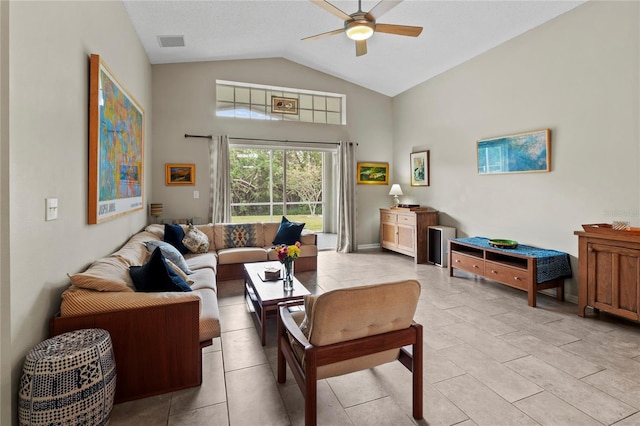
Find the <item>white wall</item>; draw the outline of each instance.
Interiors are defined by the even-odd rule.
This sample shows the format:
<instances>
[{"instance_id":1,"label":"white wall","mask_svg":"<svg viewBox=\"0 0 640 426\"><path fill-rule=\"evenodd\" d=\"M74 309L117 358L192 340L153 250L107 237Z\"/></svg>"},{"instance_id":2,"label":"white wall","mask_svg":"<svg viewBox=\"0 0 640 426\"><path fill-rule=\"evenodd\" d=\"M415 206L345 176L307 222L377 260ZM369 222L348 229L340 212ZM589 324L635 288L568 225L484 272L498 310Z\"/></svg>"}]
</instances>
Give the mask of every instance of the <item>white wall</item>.
<instances>
[{"instance_id":1,"label":"white wall","mask_svg":"<svg viewBox=\"0 0 640 426\"><path fill-rule=\"evenodd\" d=\"M9 283L5 281L4 267L2 271L2 348L10 347L11 371L2 371L3 425L6 411L12 412L15 420L17 385L24 356L29 349L48 336L48 323L59 307L61 293L68 284L67 274L82 270L94 259L107 255L125 242L128 237L142 228L147 222L146 211L137 212L97 225L87 225L88 92L89 58L91 53L99 54L122 83L140 103L146 112L146 135L151 135L151 67L121 2L82 2L46 1L42 2L10 2L9 7L9 105L10 111L9 164L10 241L2 240L2 257L9 253ZM57 197L59 201L59 220L46 222L44 218L44 201L46 197ZM10 285L10 334L5 333L6 288ZM145 146L146 163L151 157L150 141L148 137ZM151 175L149 169L145 173L145 190L149 192ZM5 381L8 373L13 387L8 390ZM3 177L3 204L5 200L4 170L0 170ZM8 392L13 400L10 407L6 407ZM6 23L3 9L2 22ZM6 219L2 217L3 230Z\"/></svg>"},{"instance_id":2,"label":"white wall","mask_svg":"<svg viewBox=\"0 0 640 426\"><path fill-rule=\"evenodd\" d=\"M639 2L589 2L561 16L398 96L393 99L394 131L394 164L407 195L404 199L426 204L441 211L440 223L457 227L459 236L480 236L515 239L523 243L565 251L573 256L574 277L577 273L577 238L572 234L583 224L627 220L640 227L639 183L640 51ZM485 176L477 175L476 140L535 130L550 128L552 141L552 172ZM431 156L431 187L409 187L409 152L429 148ZM575 277L566 290L573 295L577 294Z\"/></svg>"},{"instance_id":3,"label":"white wall","mask_svg":"<svg viewBox=\"0 0 640 426\"><path fill-rule=\"evenodd\" d=\"M159 65L153 65L154 154L153 159L153 191L151 201L164 203L164 216L170 218L209 217L209 166L208 145L206 139L185 139L184 134L216 135L225 134L236 137L262 138L283 140L328 141L348 140L358 142L358 161L390 161L393 153L392 142L391 99L385 96L322 73L282 59L249 60ZM342 93L347 95L347 126L291 122L263 121L215 117L215 83L216 79ZM358 244L378 243L378 208L390 205L389 186L359 185L357 189L358 203ZM196 185L184 187L165 187L164 163L196 163ZM193 190L199 190L200 199L193 199Z\"/></svg>"},{"instance_id":4,"label":"white wall","mask_svg":"<svg viewBox=\"0 0 640 426\"><path fill-rule=\"evenodd\" d=\"M11 400L11 354L9 342L10 326L9 250L4 249L8 248L9 230L9 142L9 8L9 3L2 1L0 5L0 245L1 249L0 254L0 424L10 424L12 419Z\"/></svg>"}]
</instances>

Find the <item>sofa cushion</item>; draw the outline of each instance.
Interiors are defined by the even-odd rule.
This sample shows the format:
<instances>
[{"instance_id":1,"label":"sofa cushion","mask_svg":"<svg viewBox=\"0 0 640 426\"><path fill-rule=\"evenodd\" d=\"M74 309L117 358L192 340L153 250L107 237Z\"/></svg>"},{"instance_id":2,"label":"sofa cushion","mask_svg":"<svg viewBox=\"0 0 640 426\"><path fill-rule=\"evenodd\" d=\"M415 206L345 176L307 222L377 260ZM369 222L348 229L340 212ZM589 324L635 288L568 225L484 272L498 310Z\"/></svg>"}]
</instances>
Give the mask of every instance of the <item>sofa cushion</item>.
<instances>
[{"instance_id":1,"label":"sofa cushion","mask_svg":"<svg viewBox=\"0 0 640 426\"><path fill-rule=\"evenodd\" d=\"M142 266L130 266L130 272L132 279L137 291L142 292L186 291L191 291L189 285L184 281L168 266L160 249L156 248L152 254L148 262Z\"/></svg>"},{"instance_id":2,"label":"sofa cushion","mask_svg":"<svg viewBox=\"0 0 640 426\"><path fill-rule=\"evenodd\" d=\"M175 224L177 225L168 224L164 224L164 241L172 245L182 254L189 253L189 249L184 245L182 241L185 235L185 233L181 225Z\"/></svg>"},{"instance_id":3,"label":"sofa cushion","mask_svg":"<svg viewBox=\"0 0 640 426\"><path fill-rule=\"evenodd\" d=\"M145 263L148 259L150 254L146 249L145 242L151 240L158 240L158 237L154 234L144 231L142 231L134 235L118 250L111 255L113 256L120 257L126 261L129 266L139 266Z\"/></svg>"},{"instance_id":4,"label":"sofa cushion","mask_svg":"<svg viewBox=\"0 0 640 426\"><path fill-rule=\"evenodd\" d=\"M130 292L134 291L134 286L129 273L129 264L123 259L114 255L94 261L87 271L69 276L71 283L78 287L88 289L99 291L114 292Z\"/></svg>"},{"instance_id":5,"label":"sofa cushion","mask_svg":"<svg viewBox=\"0 0 640 426\"><path fill-rule=\"evenodd\" d=\"M219 320L220 316L216 294L213 290L206 288L195 290L189 294L195 294L200 298L199 329L199 336L201 343L216 337L220 337L221 333L220 322Z\"/></svg>"},{"instance_id":6,"label":"sofa cushion","mask_svg":"<svg viewBox=\"0 0 640 426\"><path fill-rule=\"evenodd\" d=\"M176 248L170 244L163 241L146 241L146 247L149 252L154 252L156 248L160 248L164 257L170 260L175 264L187 274L193 273L188 266L184 258L180 252Z\"/></svg>"},{"instance_id":7,"label":"sofa cushion","mask_svg":"<svg viewBox=\"0 0 640 426\"><path fill-rule=\"evenodd\" d=\"M192 253L205 253L209 251L209 247L210 243L207 235L192 225L189 225L188 229L185 233L185 235L182 241L183 245Z\"/></svg>"},{"instance_id":8,"label":"sofa cushion","mask_svg":"<svg viewBox=\"0 0 640 426\"><path fill-rule=\"evenodd\" d=\"M186 262L189 269L194 272L199 269L210 269L215 272L217 265L217 261L216 254L212 252L201 254L188 254L184 257Z\"/></svg>"},{"instance_id":9,"label":"sofa cushion","mask_svg":"<svg viewBox=\"0 0 640 426\"><path fill-rule=\"evenodd\" d=\"M197 290L201 289L206 288L210 289L217 293L217 290L215 272L211 269L206 268L197 270L191 275L188 277L194 282L190 285L192 290Z\"/></svg>"},{"instance_id":10,"label":"sofa cushion","mask_svg":"<svg viewBox=\"0 0 640 426\"><path fill-rule=\"evenodd\" d=\"M281 244L292 245L299 241L303 229L306 223L298 223L289 221L285 216L283 216L275 238L272 242L275 245Z\"/></svg>"},{"instance_id":11,"label":"sofa cushion","mask_svg":"<svg viewBox=\"0 0 640 426\"><path fill-rule=\"evenodd\" d=\"M209 249L210 251L215 249L214 244L214 239L213 226L210 222L209 224L197 225L195 225L195 228L202 232L207 236L209 243Z\"/></svg>"},{"instance_id":12,"label":"sofa cushion","mask_svg":"<svg viewBox=\"0 0 640 426\"><path fill-rule=\"evenodd\" d=\"M260 247L246 247L244 248L230 248L218 250L218 262L220 265L225 264L237 264L254 262L267 261L267 250Z\"/></svg>"},{"instance_id":13,"label":"sofa cushion","mask_svg":"<svg viewBox=\"0 0 640 426\"><path fill-rule=\"evenodd\" d=\"M163 239L164 235L164 225L158 224L152 224L145 227L145 231L151 233L155 235L160 239Z\"/></svg>"}]
</instances>

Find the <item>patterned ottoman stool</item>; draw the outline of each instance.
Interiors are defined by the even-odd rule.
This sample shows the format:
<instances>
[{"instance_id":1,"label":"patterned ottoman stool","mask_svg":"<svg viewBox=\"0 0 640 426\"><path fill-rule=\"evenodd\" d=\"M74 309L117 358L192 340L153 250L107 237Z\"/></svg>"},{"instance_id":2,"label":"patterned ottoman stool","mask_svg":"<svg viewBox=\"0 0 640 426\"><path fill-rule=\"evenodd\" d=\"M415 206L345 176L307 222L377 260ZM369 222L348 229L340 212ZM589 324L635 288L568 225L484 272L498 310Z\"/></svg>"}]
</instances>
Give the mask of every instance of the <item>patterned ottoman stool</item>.
<instances>
[{"instance_id":1,"label":"patterned ottoman stool","mask_svg":"<svg viewBox=\"0 0 640 426\"><path fill-rule=\"evenodd\" d=\"M101 329L83 329L62 334L42 342L34 347L26 356L19 387L18 417L20 425L107 425L113 405L116 382L115 360L109 333Z\"/></svg>"}]
</instances>

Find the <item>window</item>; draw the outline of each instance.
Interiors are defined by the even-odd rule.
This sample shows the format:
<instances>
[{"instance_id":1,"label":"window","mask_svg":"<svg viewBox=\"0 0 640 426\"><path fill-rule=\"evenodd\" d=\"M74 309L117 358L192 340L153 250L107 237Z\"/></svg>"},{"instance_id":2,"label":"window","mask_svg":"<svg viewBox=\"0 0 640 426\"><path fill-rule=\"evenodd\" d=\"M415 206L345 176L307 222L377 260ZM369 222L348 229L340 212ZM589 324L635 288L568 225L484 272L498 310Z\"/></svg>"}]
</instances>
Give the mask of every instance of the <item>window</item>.
<instances>
[{"instance_id":1,"label":"window","mask_svg":"<svg viewBox=\"0 0 640 426\"><path fill-rule=\"evenodd\" d=\"M323 124L346 124L346 95L333 93L289 88L216 80L216 116L260 120L278 120L307 122ZM277 113L271 110L271 100L272 96L297 99L298 103L298 114Z\"/></svg>"},{"instance_id":2,"label":"window","mask_svg":"<svg viewBox=\"0 0 640 426\"><path fill-rule=\"evenodd\" d=\"M323 152L299 149L232 147L230 153L232 222L279 221L282 215L286 215L290 220L305 223L307 228L317 231L323 231Z\"/></svg>"}]
</instances>

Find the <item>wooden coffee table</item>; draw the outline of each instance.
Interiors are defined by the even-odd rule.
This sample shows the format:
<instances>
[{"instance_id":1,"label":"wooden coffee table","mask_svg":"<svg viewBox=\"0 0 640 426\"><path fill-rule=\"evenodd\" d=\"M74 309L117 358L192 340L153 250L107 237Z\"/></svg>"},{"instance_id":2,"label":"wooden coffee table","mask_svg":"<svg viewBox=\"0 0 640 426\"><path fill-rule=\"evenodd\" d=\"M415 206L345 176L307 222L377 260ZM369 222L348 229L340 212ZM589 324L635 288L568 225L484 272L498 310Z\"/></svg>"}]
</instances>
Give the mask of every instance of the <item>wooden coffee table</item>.
<instances>
[{"instance_id":1,"label":"wooden coffee table","mask_svg":"<svg viewBox=\"0 0 640 426\"><path fill-rule=\"evenodd\" d=\"M260 334L262 347L265 345L266 321L269 317L275 317L277 312L277 303L300 299L304 296L312 294L293 276L293 290L289 292L283 291L283 282L281 278L275 281L264 281L264 267L273 266L281 268L281 263L277 261L271 262L263 262L247 263L243 264L244 275L245 279L244 292L246 302L249 308L254 314L260 325Z\"/></svg>"}]
</instances>

